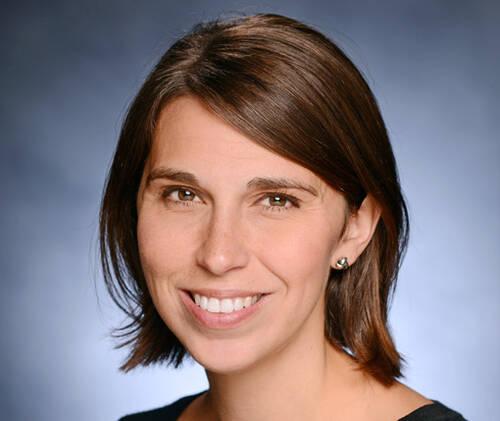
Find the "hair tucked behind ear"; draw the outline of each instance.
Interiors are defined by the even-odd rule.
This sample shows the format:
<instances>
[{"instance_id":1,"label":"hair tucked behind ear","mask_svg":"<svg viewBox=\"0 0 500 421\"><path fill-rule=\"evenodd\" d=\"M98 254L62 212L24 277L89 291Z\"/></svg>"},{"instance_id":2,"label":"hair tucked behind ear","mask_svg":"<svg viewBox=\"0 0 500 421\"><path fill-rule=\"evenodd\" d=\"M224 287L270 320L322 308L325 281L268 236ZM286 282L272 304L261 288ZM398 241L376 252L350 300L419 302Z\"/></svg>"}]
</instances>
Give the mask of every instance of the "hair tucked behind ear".
<instances>
[{"instance_id":1,"label":"hair tucked behind ear","mask_svg":"<svg viewBox=\"0 0 500 421\"><path fill-rule=\"evenodd\" d=\"M390 250L384 250L380 242L386 235L383 230L381 223L367 248L354 265L342 273L336 273L332 270L326 293L327 311L325 331L328 338L338 346L346 348L352 351L357 360L366 371L385 384L391 384L391 379L386 377L386 373L393 373L393 378L402 377L401 368L402 358L397 351L387 327L389 297L395 286L391 277L382 277L383 272L391 270L391 264L381 265L377 257L384 254L390 254Z\"/></svg>"},{"instance_id":2,"label":"hair tucked behind ear","mask_svg":"<svg viewBox=\"0 0 500 421\"><path fill-rule=\"evenodd\" d=\"M257 15L200 23L170 47L148 77L130 107L122 129L104 193L100 217L100 242L105 281L112 298L131 319L129 324L118 330L120 338L127 338L120 346L130 345L132 351L121 369L127 371L137 366L164 361L178 366L187 352L157 314L148 292L138 255L136 232L137 218L135 203L140 181L151 146L153 132L159 113L168 101L182 95L191 95L202 101L211 111L258 144L309 169L344 195L351 209L359 207L366 195L370 194L382 209L381 217L371 242L352 267L342 272L332 270L326 293L326 334L333 345L350 353L364 370L385 384L391 384L401 373L402 358L397 352L389 331L387 320L388 304L408 238L408 216L400 188L393 154L382 118L372 92L355 66L331 40L309 26L287 17L271 14Z\"/></svg>"}]
</instances>

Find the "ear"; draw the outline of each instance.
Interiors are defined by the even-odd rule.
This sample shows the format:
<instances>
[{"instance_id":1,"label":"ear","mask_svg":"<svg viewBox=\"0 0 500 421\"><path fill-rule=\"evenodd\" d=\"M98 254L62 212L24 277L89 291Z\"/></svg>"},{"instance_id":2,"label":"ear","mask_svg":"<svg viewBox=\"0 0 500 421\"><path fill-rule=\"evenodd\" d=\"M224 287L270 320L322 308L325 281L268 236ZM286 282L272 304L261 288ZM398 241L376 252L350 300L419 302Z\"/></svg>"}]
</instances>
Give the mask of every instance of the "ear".
<instances>
[{"instance_id":1,"label":"ear","mask_svg":"<svg viewBox=\"0 0 500 421\"><path fill-rule=\"evenodd\" d=\"M336 262L343 257L347 257L349 265L353 264L365 249L372 237L381 215L381 208L371 195L368 194L357 211L353 212L348 218L343 235L332 256L331 263L331 267L336 268Z\"/></svg>"}]
</instances>

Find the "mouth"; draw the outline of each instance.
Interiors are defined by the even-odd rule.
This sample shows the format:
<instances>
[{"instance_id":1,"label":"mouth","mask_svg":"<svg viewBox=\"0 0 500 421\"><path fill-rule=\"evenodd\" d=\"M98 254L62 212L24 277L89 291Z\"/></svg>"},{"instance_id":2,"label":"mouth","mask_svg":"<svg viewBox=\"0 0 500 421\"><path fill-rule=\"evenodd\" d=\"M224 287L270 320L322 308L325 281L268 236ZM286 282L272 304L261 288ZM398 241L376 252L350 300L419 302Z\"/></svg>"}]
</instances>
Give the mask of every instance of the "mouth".
<instances>
[{"instance_id":1,"label":"mouth","mask_svg":"<svg viewBox=\"0 0 500 421\"><path fill-rule=\"evenodd\" d=\"M185 291L196 305L202 309L210 313L223 313L227 314L240 311L240 310L251 307L262 299L267 293L234 292L229 293L225 292L221 292L203 293L203 291L191 291L187 290Z\"/></svg>"},{"instance_id":2,"label":"mouth","mask_svg":"<svg viewBox=\"0 0 500 421\"><path fill-rule=\"evenodd\" d=\"M202 290L180 290L180 297L185 307L199 326L210 329L221 330L234 329L254 318L257 314L261 312L265 304L269 300L271 293L257 293L249 291L240 291Z\"/></svg>"}]
</instances>

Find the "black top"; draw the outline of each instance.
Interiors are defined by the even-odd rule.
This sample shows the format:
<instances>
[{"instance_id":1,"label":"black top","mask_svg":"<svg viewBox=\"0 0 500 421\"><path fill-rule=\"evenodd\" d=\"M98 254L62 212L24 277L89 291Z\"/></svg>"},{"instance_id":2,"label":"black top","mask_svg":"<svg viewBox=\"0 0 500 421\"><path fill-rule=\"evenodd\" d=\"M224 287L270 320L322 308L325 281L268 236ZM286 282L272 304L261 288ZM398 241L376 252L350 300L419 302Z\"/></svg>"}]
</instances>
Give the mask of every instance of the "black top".
<instances>
[{"instance_id":1,"label":"black top","mask_svg":"<svg viewBox=\"0 0 500 421\"><path fill-rule=\"evenodd\" d=\"M205 392L201 392L196 394L183 397L173 403L160 408L128 415L121 418L119 421L176 421L185 408L198 396ZM400 419L399 421L467 421L459 413L452 410L438 401L433 400L433 403L421 407Z\"/></svg>"}]
</instances>

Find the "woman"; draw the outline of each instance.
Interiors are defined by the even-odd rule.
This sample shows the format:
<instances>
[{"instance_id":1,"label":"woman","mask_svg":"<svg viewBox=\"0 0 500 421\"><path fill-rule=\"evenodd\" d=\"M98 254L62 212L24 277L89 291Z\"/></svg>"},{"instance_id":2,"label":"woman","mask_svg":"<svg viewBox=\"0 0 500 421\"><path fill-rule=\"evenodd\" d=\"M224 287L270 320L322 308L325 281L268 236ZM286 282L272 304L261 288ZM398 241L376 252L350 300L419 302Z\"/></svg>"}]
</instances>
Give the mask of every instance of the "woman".
<instances>
[{"instance_id":1,"label":"woman","mask_svg":"<svg viewBox=\"0 0 500 421\"><path fill-rule=\"evenodd\" d=\"M403 360L396 349L387 324L388 303L408 237L407 211L400 189L394 157L381 115L371 91L351 61L325 36L297 21L279 15L261 14L197 25L165 53L140 90L126 117L108 179L101 209L100 241L106 285L115 301L131 319L121 335L132 350L122 370L164 361L177 367L188 354L205 367L210 389L158 409L126 417L122 420L172 419L187 420L461 420L461 415L401 384Z\"/></svg>"}]
</instances>

